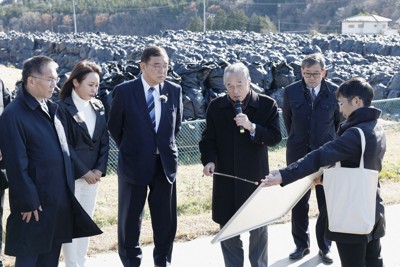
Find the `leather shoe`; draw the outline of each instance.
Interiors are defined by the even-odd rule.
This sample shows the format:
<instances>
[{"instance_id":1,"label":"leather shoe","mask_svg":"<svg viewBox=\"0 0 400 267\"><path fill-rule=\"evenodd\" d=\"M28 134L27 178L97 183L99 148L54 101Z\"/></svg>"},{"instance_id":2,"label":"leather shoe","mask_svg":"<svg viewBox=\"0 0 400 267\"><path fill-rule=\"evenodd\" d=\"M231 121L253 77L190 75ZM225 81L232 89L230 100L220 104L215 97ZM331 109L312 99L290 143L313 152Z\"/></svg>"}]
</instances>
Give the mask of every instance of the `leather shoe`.
<instances>
[{"instance_id":1,"label":"leather shoe","mask_svg":"<svg viewBox=\"0 0 400 267\"><path fill-rule=\"evenodd\" d=\"M324 252L321 250L319 250L319 254L321 257L323 262L326 263L330 264L334 262L333 261L330 251Z\"/></svg>"},{"instance_id":2,"label":"leather shoe","mask_svg":"<svg viewBox=\"0 0 400 267\"><path fill-rule=\"evenodd\" d=\"M308 248L300 247L296 247L295 251L290 254L289 257L291 259L302 259L304 256L309 254L310 253L310 249Z\"/></svg>"}]
</instances>

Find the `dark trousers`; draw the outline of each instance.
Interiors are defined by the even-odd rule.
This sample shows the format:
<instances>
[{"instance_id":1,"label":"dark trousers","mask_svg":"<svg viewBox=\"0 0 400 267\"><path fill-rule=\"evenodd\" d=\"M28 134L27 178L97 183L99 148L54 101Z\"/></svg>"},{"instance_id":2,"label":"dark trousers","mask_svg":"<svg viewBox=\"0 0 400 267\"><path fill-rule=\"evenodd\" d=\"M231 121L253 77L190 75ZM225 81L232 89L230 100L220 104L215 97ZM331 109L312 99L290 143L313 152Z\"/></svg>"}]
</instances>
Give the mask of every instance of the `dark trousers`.
<instances>
[{"instance_id":1,"label":"dark trousers","mask_svg":"<svg viewBox=\"0 0 400 267\"><path fill-rule=\"evenodd\" d=\"M2 250L3 234L3 225L2 221L4 208L4 196L5 190L1 190L0 188L0 254ZM0 267L3 267L3 264L1 254L0 257Z\"/></svg>"},{"instance_id":2,"label":"dark trousers","mask_svg":"<svg viewBox=\"0 0 400 267\"><path fill-rule=\"evenodd\" d=\"M291 221L292 225L292 234L296 247L302 247L306 248L310 247L309 226L309 215L308 217L309 209L309 201L311 194L311 188L292 209L292 217ZM319 249L325 252L330 251L331 241L326 239L324 238L327 220L327 211L324 191L322 185L316 185L315 188L316 196L319 212L318 218L316 224L316 237Z\"/></svg>"},{"instance_id":3,"label":"dark trousers","mask_svg":"<svg viewBox=\"0 0 400 267\"><path fill-rule=\"evenodd\" d=\"M15 267L57 267L59 262L59 258L61 249L61 244L57 245L54 245L52 249L49 253L30 256L25 256L23 257L17 256L15 262Z\"/></svg>"},{"instance_id":4,"label":"dark trousers","mask_svg":"<svg viewBox=\"0 0 400 267\"><path fill-rule=\"evenodd\" d=\"M119 255L124 266L127 267L133 267L140 266L142 255L142 251L140 247L139 240L146 198L149 188L148 201L153 231L153 238L155 247L153 252L154 264L160 266L167 266L171 261L172 249L177 227L176 194L176 183L170 184L165 176L160 159L157 159L155 174L152 181L149 185L137 185L131 184L119 179L118 190L118 241Z\"/></svg>"},{"instance_id":5,"label":"dark trousers","mask_svg":"<svg viewBox=\"0 0 400 267\"><path fill-rule=\"evenodd\" d=\"M381 248L380 239L375 239L377 240L373 240L367 244L348 244L336 242L336 243L342 266L343 267L383 267L383 260L381 256Z\"/></svg>"}]
</instances>

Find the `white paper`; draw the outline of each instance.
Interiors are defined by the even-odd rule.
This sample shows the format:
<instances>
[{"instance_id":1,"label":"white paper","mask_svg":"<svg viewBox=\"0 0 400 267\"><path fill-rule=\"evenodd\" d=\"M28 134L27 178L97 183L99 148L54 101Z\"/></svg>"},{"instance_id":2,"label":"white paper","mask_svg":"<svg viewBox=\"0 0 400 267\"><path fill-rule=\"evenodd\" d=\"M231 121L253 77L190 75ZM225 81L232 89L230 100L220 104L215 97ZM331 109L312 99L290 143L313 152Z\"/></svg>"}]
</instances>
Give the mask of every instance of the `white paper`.
<instances>
[{"instance_id":1,"label":"white paper","mask_svg":"<svg viewBox=\"0 0 400 267\"><path fill-rule=\"evenodd\" d=\"M322 168L319 171L296 181L283 187L279 186L265 187L259 186L255 191L225 225L216 236L212 239L211 243L219 242L241 234L242 233L270 224L286 215L306 193L311 187L315 178L319 177L322 173Z\"/></svg>"}]
</instances>

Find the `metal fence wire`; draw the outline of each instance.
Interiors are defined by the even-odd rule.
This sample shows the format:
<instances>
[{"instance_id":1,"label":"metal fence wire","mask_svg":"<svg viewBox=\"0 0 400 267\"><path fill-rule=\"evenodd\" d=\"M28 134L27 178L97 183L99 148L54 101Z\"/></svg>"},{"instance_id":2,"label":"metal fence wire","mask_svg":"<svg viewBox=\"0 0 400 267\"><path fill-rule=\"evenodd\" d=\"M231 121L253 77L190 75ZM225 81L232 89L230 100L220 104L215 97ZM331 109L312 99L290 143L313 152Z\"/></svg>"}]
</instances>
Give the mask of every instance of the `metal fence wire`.
<instances>
[{"instance_id":1,"label":"metal fence wire","mask_svg":"<svg viewBox=\"0 0 400 267\"><path fill-rule=\"evenodd\" d=\"M198 146L200 140L206 124L205 120L197 120L193 121L187 121L182 123L181 129L177 136L177 142L179 154L179 165L189 165L200 164L200 154ZM395 121L400 122L400 98L393 98L395 99L377 100L372 102L372 106L373 106L382 110L382 114L381 118L385 120ZM110 150L108 166L108 173L115 173L117 169L118 153L118 149L114 141L110 137ZM270 150L277 148L286 147L287 136L281 112L279 112L280 121L280 125L282 133L282 141L274 147L270 148Z\"/></svg>"}]
</instances>

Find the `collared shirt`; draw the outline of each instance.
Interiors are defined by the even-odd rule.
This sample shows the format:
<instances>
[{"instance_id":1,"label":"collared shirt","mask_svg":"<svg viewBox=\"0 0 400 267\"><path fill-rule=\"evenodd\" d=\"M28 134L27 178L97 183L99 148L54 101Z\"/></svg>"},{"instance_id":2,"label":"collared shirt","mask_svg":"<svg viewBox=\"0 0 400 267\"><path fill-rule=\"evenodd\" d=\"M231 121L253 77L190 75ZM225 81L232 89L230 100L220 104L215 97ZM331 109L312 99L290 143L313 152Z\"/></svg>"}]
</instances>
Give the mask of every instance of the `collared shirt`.
<instances>
[{"instance_id":1,"label":"collared shirt","mask_svg":"<svg viewBox=\"0 0 400 267\"><path fill-rule=\"evenodd\" d=\"M156 125L155 130L157 132L160 120L161 114L161 109L160 92L163 87L164 84L162 83L154 86L151 86L155 89L153 92L154 101L155 109L155 121ZM144 89L144 93L145 97L147 97L150 86L145 80L142 75L141 78L143 85Z\"/></svg>"},{"instance_id":2,"label":"collared shirt","mask_svg":"<svg viewBox=\"0 0 400 267\"><path fill-rule=\"evenodd\" d=\"M76 90L72 90L71 96L74 103L78 111L78 115L81 120L84 121L87 127L90 137L93 138L94 130L95 130L96 118L96 114L89 100L85 100L79 97L79 95L74 91Z\"/></svg>"},{"instance_id":3,"label":"collared shirt","mask_svg":"<svg viewBox=\"0 0 400 267\"><path fill-rule=\"evenodd\" d=\"M321 83L316 87L314 89L307 85L307 87L310 92L311 95L311 90L313 89L315 93L315 97L316 96L319 94L321 87Z\"/></svg>"}]
</instances>

